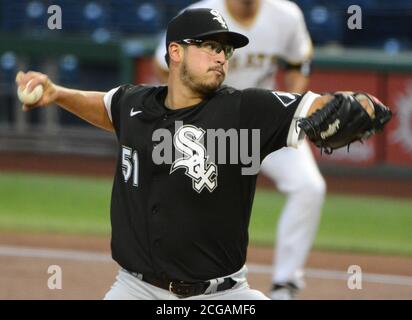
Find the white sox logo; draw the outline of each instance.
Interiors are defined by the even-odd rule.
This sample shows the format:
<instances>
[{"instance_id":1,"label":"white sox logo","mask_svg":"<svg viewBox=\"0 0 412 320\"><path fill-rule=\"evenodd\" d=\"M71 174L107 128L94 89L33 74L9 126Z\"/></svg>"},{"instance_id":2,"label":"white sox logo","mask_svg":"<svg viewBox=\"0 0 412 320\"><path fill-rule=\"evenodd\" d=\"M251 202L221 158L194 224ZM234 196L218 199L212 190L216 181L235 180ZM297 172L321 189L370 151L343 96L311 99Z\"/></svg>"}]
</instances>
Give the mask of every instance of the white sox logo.
<instances>
[{"instance_id":1,"label":"white sox logo","mask_svg":"<svg viewBox=\"0 0 412 320\"><path fill-rule=\"evenodd\" d=\"M214 16L213 20L217 20L221 25L223 28L228 29L228 28L225 21L224 22L224 18L221 15L217 10L214 9L209 12Z\"/></svg>"},{"instance_id":2,"label":"white sox logo","mask_svg":"<svg viewBox=\"0 0 412 320\"><path fill-rule=\"evenodd\" d=\"M185 174L191 178L193 183L193 189L200 193L205 186L211 193L217 186L217 167L213 162L207 163L208 157L206 154L206 149L200 141L205 132L203 129L190 125L184 125L178 129L174 136L173 142L176 149L180 151L183 155L183 157L178 159L172 164L170 174L180 168L185 168Z\"/></svg>"}]
</instances>

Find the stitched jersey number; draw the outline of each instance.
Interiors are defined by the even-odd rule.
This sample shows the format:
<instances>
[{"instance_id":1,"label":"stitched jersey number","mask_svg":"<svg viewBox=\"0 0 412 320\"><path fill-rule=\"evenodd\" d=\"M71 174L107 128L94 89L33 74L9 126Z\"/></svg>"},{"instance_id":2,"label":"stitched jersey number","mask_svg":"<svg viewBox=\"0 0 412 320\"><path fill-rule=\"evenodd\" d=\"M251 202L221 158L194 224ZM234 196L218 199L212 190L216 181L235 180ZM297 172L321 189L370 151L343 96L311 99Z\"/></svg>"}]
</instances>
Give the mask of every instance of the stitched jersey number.
<instances>
[{"instance_id":1,"label":"stitched jersey number","mask_svg":"<svg viewBox=\"0 0 412 320\"><path fill-rule=\"evenodd\" d=\"M138 185L138 171L139 167L138 156L136 149L134 152L131 148L124 146L122 148L122 170L125 182L129 182L128 181L132 175L133 182L133 186L137 187Z\"/></svg>"}]
</instances>

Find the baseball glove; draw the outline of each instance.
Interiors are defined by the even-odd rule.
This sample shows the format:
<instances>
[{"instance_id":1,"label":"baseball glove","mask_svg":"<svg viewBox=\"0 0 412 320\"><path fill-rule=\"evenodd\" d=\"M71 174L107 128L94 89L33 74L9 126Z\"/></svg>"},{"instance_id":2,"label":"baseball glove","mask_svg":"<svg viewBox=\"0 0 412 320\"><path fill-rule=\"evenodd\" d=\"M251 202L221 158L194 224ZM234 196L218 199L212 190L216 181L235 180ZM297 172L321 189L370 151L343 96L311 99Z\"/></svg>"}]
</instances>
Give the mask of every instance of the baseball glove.
<instances>
[{"instance_id":1,"label":"baseball glove","mask_svg":"<svg viewBox=\"0 0 412 320\"><path fill-rule=\"evenodd\" d=\"M355 93L351 95L338 93L333 96L335 97L322 108L317 110L308 117L298 120L298 126L306 133L307 137L326 153L331 154L334 150L344 146L348 146L355 141L362 141L368 138L374 133L382 130L385 125L392 117L392 112L377 99L369 94L363 93ZM370 116L360 102L363 99L368 99L374 110L374 115Z\"/></svg>"}]
</instances>

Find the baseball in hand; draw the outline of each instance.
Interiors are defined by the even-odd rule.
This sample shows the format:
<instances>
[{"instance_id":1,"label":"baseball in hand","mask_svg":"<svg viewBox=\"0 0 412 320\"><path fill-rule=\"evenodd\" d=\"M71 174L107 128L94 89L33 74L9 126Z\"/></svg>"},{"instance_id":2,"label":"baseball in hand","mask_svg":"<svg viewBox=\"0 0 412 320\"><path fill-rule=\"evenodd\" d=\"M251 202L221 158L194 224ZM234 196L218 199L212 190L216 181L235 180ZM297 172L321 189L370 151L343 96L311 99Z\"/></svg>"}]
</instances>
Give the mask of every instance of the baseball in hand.
<instances>
[{"instance_id":1,"label":"baseball in hand","mask_svg":"<svg viewBox=\"0 0 412 320\"><path fill-rule=\"evenodd\" d=\"M19 87L17 91L18 97L21 102L27 105L29 105L37 103L41 98L43 94L43 87L42 85L38 85L30 92L29 93L27 88L30 82L23 88L24 87Z\"/></svg>"}]
</instances>

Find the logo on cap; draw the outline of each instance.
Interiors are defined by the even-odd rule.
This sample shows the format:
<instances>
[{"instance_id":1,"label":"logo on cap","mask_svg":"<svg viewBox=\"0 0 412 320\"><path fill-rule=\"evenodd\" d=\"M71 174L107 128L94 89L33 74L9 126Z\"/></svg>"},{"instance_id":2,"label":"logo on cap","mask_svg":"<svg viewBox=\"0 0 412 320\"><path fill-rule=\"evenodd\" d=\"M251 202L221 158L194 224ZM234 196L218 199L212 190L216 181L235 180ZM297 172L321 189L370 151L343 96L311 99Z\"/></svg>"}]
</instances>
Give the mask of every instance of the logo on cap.
<instances>
[{"instance_id":1,"label":"logo on cap","mask_svg":"<svg viewBox=\"0 0 412 320\"><path fill-rule=\"evenodd\" d=\"M214 9L209 12L214 16L213 20L217 20L221 25L223 28L228 29L227 25L226 24L226 23L221 15L217 10Z\"/></svg>"}]
</instances>

